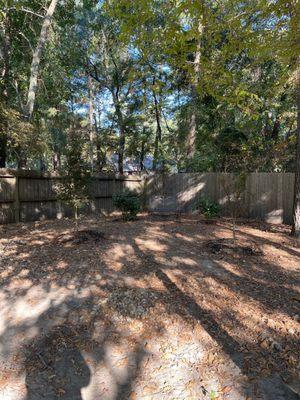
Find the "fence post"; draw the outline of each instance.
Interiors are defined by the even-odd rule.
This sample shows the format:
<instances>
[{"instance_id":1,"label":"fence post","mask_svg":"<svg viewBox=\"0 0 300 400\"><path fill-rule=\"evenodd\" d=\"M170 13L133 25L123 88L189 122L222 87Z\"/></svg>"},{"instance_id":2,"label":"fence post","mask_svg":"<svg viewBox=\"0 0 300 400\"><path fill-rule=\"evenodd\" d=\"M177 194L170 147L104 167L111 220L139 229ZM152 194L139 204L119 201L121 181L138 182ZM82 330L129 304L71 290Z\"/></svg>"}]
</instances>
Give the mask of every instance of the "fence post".
<instances>
[{"instance_id":1,"label":"fence post","mask_svg":"<svg viewBox=\"0 0 300 400\"><path fill-rule=\"evenodd\" d=\"M19 192L19 177L18 172L16 172L15 177L15 183L14 200L14 211L15 221L16 223L20 222L20 209Z\"/></svg>"}]
</instances>

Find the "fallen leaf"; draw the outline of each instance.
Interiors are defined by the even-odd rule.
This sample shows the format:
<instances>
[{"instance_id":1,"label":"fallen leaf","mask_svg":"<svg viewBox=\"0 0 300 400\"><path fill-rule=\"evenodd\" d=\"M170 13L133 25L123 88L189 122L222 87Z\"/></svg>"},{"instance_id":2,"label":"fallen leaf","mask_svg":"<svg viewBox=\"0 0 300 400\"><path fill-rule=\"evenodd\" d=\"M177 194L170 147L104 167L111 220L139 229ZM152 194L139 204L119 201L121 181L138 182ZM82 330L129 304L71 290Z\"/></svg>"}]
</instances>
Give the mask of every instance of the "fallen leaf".
<instances>
[{"instance_id":1,"label":"fallen leaf","mask_svg":"<svg viewBox=\"0 0 300 400\"><path fill-rule=\"evenodd\" d=\"M210 364L214 362L215 358L214 354L213 353L209 353L208 357L208 361Z\"/></svg>"},{"instance_id":2,"label":"fallen leaf","mask_svg":"<svg viewBox=\"0 0 300 400\"><path fill-rule=\"evenodd\" d=\"M230 386L226 386L224 387L223 387L221 391L222 391L223 394L229 393L231 391L232 387Z\"/></svg>"}]
</instances>

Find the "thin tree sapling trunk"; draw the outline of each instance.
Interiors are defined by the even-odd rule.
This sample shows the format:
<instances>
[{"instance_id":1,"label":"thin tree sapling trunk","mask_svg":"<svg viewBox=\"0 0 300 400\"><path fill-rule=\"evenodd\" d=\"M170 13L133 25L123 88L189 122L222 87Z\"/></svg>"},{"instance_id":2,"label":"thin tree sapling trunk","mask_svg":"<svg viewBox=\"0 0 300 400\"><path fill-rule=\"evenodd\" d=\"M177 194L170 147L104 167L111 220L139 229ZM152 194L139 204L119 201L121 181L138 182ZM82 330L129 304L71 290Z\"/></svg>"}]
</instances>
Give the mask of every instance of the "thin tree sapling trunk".
<instances>
[{"instance_id":1,"label":"thin tree sapling trunk","mask_svg":"<svg viewBox=\"0 0 300 400\"><path fill-rule=\"evenodd\" d=\"M298 71L298 77L297 75L298 83L296 90L297 112L297 132L296 155L295 176L294 191L293 214L292 231L292 235L298 238L300 237L300 81L300 71Z\"/></svg>"},{"instance_id":2,"label":"thin tree sapling trunk","mask_svg":"<svg viewBox=\"0 0 300 400\"><path fill-rule=\"evenodd\" d=\"M78 207L76 204L74 208L75 225L75 230L77 234L78 232Z\"/></svg>"},{"instance_id":3,"label":"thin tree sapling trunk","mask_svg":"<svg viewBox=\"0 0 300 400\"><path fill-rule=\"evenodd\" d=\"M236 218L235 213L233 213L232 218L232 228L233 240L233 244L235 244L236 240Z\"/></svg>"}]
</instances>

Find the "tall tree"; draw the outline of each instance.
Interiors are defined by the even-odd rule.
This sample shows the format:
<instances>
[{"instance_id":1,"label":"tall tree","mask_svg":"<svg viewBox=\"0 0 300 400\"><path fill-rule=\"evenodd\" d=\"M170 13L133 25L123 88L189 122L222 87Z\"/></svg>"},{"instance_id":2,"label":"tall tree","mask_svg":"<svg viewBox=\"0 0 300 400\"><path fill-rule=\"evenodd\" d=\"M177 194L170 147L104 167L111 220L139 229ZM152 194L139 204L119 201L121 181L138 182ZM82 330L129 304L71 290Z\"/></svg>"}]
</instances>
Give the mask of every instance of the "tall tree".
<instances>
[{"instance_id":1,"label":"tall tree","mask_svg":"<svg viewBox=\"0 0 300 400\"><path fill-rule=\"evenodd\" d=\"M11 33L10 10L6 9L3 14L2 18L2 22L1 26L3 39L2 40L2 49L3 65L1 73L2 81L3 81L2 86L1 93L3 100L3 107L8 109L9 103L9 98L10 66L11 44L11 38L10 40ZM0 168L1 168L6 166L7 150L7 124L4 120L1 125L0 132Z\"/></svg>"},{"instance_id":2,"label":"tall tree","mask_svg":"<svg viewBox=\"0 0 300 400\"><path fill-rule=\"evenodd\" d=\"M200 71L201 51L201 45L203 30L203 19L201 14L198 18L198 31L195 39L196 41L196 46L194 55L193 66L194 64L193 73L191 79L191 90L192 108L189 125L189 130L187 138L187 159L189 163L195 156L195 145L197 129L197 109L199 94Z\"/></svg>"},{"instance_id":3,"label":"tall tree","mask_svg":"<svg viewBox=\"0 0 300 400\"><path fill-rule=\"evenodd\" d=\"M93 81L90 75L88 78L89 99L89 135L90 147L89 151L90 161L91 170L93 171L94 167L94 152L95 132L95 124L94 103L94 92Z\"/></svg>"},{"instance_id":4,"label":"tall tree","mask_svg":"<svg viewBox=\"0 0 300 400\"><path fill-rule=\"evenodd\" d=\"M58 0L51 0L43 21L41 31L38 40L37 44L33 53L30 71L29 85L26 105L25 108L25 116L31 121L34 108L35 100L38 86L38 82L39 68L41 60L42 52L48 37L48 33L52 18L53 15L58 2Z\"/></svg>"},{"instance_id":5,"label":"tall tree","mask_svg":"<svg viewBox=\"0 0 300 400\"><path fill-rule=\"evenodd\" d=\"M157 95L156 92L156 83L155 76L153 76L152 86L152 90L154 105L155 116L156 122L156 131L154 148L153 161L153 169L155 170L157 169L159 148L159 144L161 143L162 139L161 115L161 113Z\"/></svg>"},{"instance_id":6,"label":"tall tree","mask_svg":"<svg viewBox=\"0 0 300 400\"><path fill-rule=\"evenodd\" d=\"M297 112L297 131L296 138L297 136L296 147L296 161L295 176L294 193L293 212L292 235L300 238L300 72L297 70L297 86L296 90Z\"/></svg>"}]
</instances>

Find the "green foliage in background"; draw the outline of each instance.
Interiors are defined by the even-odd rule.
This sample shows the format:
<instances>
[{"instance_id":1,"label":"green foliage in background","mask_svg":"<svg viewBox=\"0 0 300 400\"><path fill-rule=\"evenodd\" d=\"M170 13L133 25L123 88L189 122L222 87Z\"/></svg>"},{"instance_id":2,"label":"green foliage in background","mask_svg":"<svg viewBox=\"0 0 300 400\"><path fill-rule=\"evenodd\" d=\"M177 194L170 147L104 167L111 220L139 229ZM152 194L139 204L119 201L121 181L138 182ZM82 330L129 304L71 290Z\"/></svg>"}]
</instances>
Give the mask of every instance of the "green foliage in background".
<instances>
[{"instance_id":1,"label":"green foliage in background","mask_svg":"<svg viewBox=\"0 0 300 400\"><path fill-rule=\"evenodd\" d=\"M206 171L236 172L245 164L248 171L293 171L295 167L296 119L295 89L299 67L299 5L297 1L284 2L275 0L271 2L226 0L222 2L161 1L157 0L129 2L125 0L58 2L42 53L34 114L30 123L23 117L33 51L39 39L44 15L50 1L45 0L12 2L4 0L0 15L0 69L1 113L11 118L9 123L0 125L0 156L3 147L7 153L5 164L10 167L37 168L38 164L49 170L64 168L67 156L66 143L67 133L74 118L80 123L84 144L83 157L95 171L113 171L120 167L111 161L116 156L128 157L144 170L146 157L153 158L156 170L201 172ZM187 143L191 128L192 116L195 120L193 157L187 157ZM195 69L196 54L199 56L199 68Z\"/></svg>"}]
</instances>

